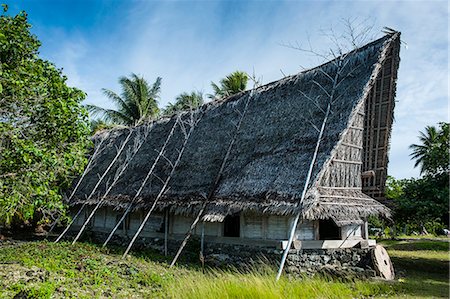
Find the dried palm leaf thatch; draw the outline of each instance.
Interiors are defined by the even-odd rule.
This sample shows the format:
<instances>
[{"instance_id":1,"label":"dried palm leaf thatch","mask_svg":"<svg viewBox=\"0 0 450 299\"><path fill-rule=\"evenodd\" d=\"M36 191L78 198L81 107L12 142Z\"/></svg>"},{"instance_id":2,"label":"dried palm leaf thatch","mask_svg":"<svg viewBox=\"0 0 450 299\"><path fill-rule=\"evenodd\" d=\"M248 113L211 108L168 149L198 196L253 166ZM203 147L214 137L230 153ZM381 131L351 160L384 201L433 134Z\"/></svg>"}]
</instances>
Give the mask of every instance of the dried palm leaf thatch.
<instances>
[{"instance_id":1,"label":"dried palm leaf thatch","mask_svg":"<svg viewBox=\"0 0 450 299\"><path fill-rule=\"evenodd\" d=\"M383 145L384 151L380 160L385 170L387 163L387 156L395 91L395 82L398 63L399 34L390 34L346 55L343 79L336 91L335 100L330 108L332 112L326 125L306 198L302 207L298 204L318 135L316 127L320 127L328 102L323 90L330 83L325 74L331 75L338 70L332 61L317 67L260 87L253 91L257 95L248 107L239 132L213 199L208 203L203 217L204 221L222 221L226 215L247 210L266 214L291 215L301 210L305 219L333 218L337 221L358 220L374 214L389 217L389 210L377 201L364 194L361 173L370 170L372 164L364 162L376 146ZM241 111L251 92L247 91L224 99L205 104L198 109L203 115L191 137L167 191L157 204L158 211L167 208L175 214L194 215L198 212L211 188L239 118L237 111ZM155 122L146 142L108 196L104 204L122 209L127 207L156 157L175 121L174 117ZM83 203L97 181L97 173L101 173L114 157L114 144L119 144L126 134L126 130L110 132L110 150L103 150L95 166L84 179L71 201L72 205ZM166 161L161 161L154 169L155 176L145 185L134 209L151 206L163 183L158 178L166 177L171 168ZM377 93L373 89L382 76L381 80L391 80L390 93L384 94L383 101L393 102L381 110L367 108L370 97ZM167 147L166 158L173 161L184 138L182 130L176 129ZM381 119L386 131L382 137L371 126L373 118ZM100 188L87 204L95 204L105 191ZM384 186L385 177L381 177L370 186ZM368 142L376 138L384 143ZM388 62L394 66L385 67Z\"/></svg>"}]
</instances>

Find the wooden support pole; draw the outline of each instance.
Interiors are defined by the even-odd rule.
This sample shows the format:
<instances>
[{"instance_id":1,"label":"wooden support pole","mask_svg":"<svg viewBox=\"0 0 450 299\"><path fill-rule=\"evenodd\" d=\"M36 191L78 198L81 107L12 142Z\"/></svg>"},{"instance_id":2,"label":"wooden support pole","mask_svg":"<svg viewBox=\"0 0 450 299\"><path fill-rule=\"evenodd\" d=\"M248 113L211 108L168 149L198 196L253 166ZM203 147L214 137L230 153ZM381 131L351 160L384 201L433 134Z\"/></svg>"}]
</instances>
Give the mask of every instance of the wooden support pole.
<instances>
[{"instance_id":1,"label":"wooden support pole","mask_svg":"<svg viewBox=\"0 0 450 299\"><path fill-rule=\"evenodd\" d=\"M133 205L140 195L144 187L151 176L157 164L162 156L163 156L170 139L173 135L176 126L179 122L179 118L178 116L168 135L162 147L152 165L146 176L141 184L140 188L138 190L122 216L109 235L101 247L105 247L126 217L126 216L130 211Z\"/></svg>"},{"instance_id":2,"label":"wooden support pole","mask_svg":"<svg viewBox=\"0 0 450 299\"><path fill-rule=\"evenodd\" d=\"M311 177L313 169L318 153L323 134L328 117L330 113L331 107L331 99L328 105L325 116L323 120L321 128L316 144L315 150L312 157L305 183L301 196L300 200L300 204L302 203L306 195ZM281 276L285 263L295 235L296 228L300 219L301 213L302 212L298 212L292 224L288 242L283 254L279 269L276 278L277 282ZM335 78L335 83L337 80Z\"/></svg>"},{"instance_id":3,"label":"wooden support pole","mask_svg":"<svg viewBox=\"0 0 450 299\"><path fill-rule=\"evenodd\" d=\"M63 231L54 242L55 243L59 242L65 234L69 229L74 222L78 217L84 209L86 205L86 201L85 203L83 203L81 207L76 214L71 220L64 230Z\"/></svg>"},{"instance_id":4,"label":"wooden support pole","mask_svg":"<svg viewBox=\"0 0 450 299\"><path fill-rule=\"evenodd\" d=\"M168 226L169 216L169 212L168 208L165 209L164 226L164 255L167 256L168 254Z\"/></svg>"},{"instance_id":5,"label":"wooden support pole","mask_svg":"<svg viewBox=\"0 0 450 299\"><path fill-rule=\"evenodd\" d=\"M151 214L155 208L158 201L165 193L168 185L175 172L177 166L180 161L185 149L191 135L199 120L194 121L192 118L192 112L191 115L191 119L190 128L188 132L185 136L183 144L179 152L176 160L174 164L170 173L166 179L160 191L154 201L150 209L146 215L143 221L134 235L122 257L123 260L125 258L142 230L149 218Z\"/></svg>"},{"instance_id":6,"label":"wooden support pole","mask_svg":"<svg viewBox=\"0 0 450 299\"><path fill-rule=\"evenodd\" d=\"M241 127L242 121L248 109L249 104L250 100L254 95L254 89L253 89L247 99L246 103L245 103L243 112L237 112L240 116L234 135L228 147L222 162L221 166L208 195L202 205L196 217L190 227L190 228L180 246L177 252L170 265L170 268L174 266L182 251L187 243L203 213L209 200L212 198L216 190L224 169L232 148L236 140Z\"/></svg>"},{"instance_id":7,"label":"wooden support pole","mask_svg":"<svg viewBox=\"0 0 450 299\"><path fill-rule=\"evenodd\" d=\"M67 203L71 203L70 202L87 173L90 171L97 156L100 151L101 146L106 138L107 134L105 134L101 139L99 143L95 148L94 152L90 158L89 159L88 163L83 172L75 187L74 188L71 193L67 200ZM49 230L46 234L50 234L56 226L59 221L61 214L54 222ZM82 207L83 209L84 207L84 203Z\"/></svg>"},{"instance_id":8,"label":"wooden support pole","mask_svg":"<svg viewBox=\"0 0 450 299\"><path fill-rule=\"evenodd\" d=\"M205 223L206 222L202 221L201 232L201 247L200 249L202 257L204 253L204 239L205 227Z\"/></svg>"},{"instance_id":9,"label":"wooden support pole","mask_svg":"<svg viewBox=\"0 0 450 299\"><path fill-rule=\"evenodd\" d=\"M111 239L114 234L120 226L125 219L128 214L130 211L132 207L134 202L132 201L128 206L124 213L120 219L116 224L111 232L108 237L103 244L102 247L105 247L107 244Z\"/></svg>"},{"instance_id":10,"label":"wooden support pole","mask_svg":"<svg viewBox=\"0 0 450 299\"><path fill-rule=\"evenodd\" d=\"M104 194L98 202L82 226L72 243L73 246L81 235L85 229L87 225L94 215L95 213L100 207L106 198L109 193L115 185L121 176L127 168L130 162L134 157L136 153L137 153L147 137L147 131L142 141L140 136L135 136L135 143L130 155L126 160L124 164L120 167L115 175L112 183L107 189ZM131 130L129 136L131 136L132 132ZM126 145L124 141L123 147Z\"/></svg>"},{"instance_id":11,"label":"wooden support pole","mask_svg":"<svg viewBox=\"0 0 450 299\"><path fill-rule=\"evenodd\" d=\"M125 147L126 144L130 138L132 134L132 130L130 130L126 138L118 150L115 156L108 166L107 168L99 179L91 192L88 197L85 201L80 211L75 216L69 224L65 229L59 236L55 241L56 244L65 234L69 229L74 222L75 220L84 208L86 204L91 198L96 191L100 184L106 176L107 174L115 163Z\"/></svg>"},{"instance_id":12,"label":"wooden support pole","mask_svg":"<svg viewBox=\"0 0 450 299\"><path fill-rule=\"evenodd\" d=\"M97 156L100 151L101 146L108 135L106 133L105 136L103 136L98 145L95 149L93 155L91 156L87 165L83 172L82 176L81 176L73 190L67 200L67 202L70 202L77 190L85 176L90 170L93 165L92 165L95 160Z\"/></svg>"},{"instance_id":13,"label":"wooden support pole","mask_svg":"<svg viewBox=\"0 0 450 299\"><path fill-rule=\"evenodd\" d=\"M368 222L368 221L366 218L364 221L364 231L365 239L368 240L369 238Z\"/></svg>"},{"instance_id":14,"label":"wooden support pole","mask_svg":"<svg viewBox=\"0 0 450 299\"><path fill-rule=\"evenodd\" d=\"M205 260L204 251L204 241L205 227L205 223L206 222L202 221L201 232L201 239L200 250L199 257L202 267L203 273L204 271Z\"/></svg>"}]
</instances>

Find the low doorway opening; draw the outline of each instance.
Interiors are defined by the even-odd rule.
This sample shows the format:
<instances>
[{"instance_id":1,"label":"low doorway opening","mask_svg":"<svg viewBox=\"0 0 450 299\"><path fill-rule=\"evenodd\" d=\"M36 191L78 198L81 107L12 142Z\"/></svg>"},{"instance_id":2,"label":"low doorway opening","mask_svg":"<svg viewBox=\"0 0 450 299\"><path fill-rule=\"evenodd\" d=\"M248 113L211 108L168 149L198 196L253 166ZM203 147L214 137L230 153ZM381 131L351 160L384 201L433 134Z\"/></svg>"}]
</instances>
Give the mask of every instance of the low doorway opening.
<instances>
[{"instance_id":1,"label":"low doorway opening","mask_svg":"<svg viewBox=\"0 0 450 299\"><path fill-rule=\"evenodd\" d=\"M240 237L240 217L239 213L234 215L229 215L225 217L224 224L224 236L227 237Z\"/></svg>"},{"instance_id":2,"label":"low doorway opening","mask_svg":"<svg viewBox=\"0 0 450 299\"><path fill-rule=\"evenodd\" d=\"M319 223L319 234L320 240L339 240L341 239L340 232L340 228L335 224L333 220L329 219L325 220L320 220Z\"/></svg>"}]
</instances>

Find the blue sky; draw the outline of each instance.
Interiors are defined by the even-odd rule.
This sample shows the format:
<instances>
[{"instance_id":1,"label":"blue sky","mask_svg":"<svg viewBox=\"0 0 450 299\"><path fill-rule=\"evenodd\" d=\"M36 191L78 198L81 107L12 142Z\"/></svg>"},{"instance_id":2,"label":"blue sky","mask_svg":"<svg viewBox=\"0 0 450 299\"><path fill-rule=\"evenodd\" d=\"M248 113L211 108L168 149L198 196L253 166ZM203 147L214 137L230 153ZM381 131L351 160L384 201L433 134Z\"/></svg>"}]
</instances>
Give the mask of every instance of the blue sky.
<instances>
[{"instance_id":1,"label":"blue sky","mask_svg":"<svg viewBox=\"0 0 450 299\"><path fill-rule=\"evenodd\" d=\"M151 83L160 75L163 79L160 105L164 106L182 92L196 90L211 93L210 82L218 80L234 70L252 71L266 83L282 78L283 74L293 74L322 62L316 58L283 46L289 43L305 43L309 37L314 48L325 51L331 46L320 32L333 27L338 33L343 31L341 19L356 19L374 25L372 35L378 38L384 25L402 31L401 61L399 73L393 133L391 143L389 174L398 178L417 177L419 173L409 158L409 145L417 142L418 132L426 126L449 120L448 96L449 70L448 41L449 9L447 1L204 1L120 1L116 0L94 1L53 1L23 0L9 3L11 15L23 9L28 12L32 30L42 42L41 55L55 63L69 77L68 83L85 91L88 95L86 102L110 108L110 102L101 94L101 87L120 91L117 81L119 77L133 72L142 75Z\"/></svg>"}]
</instances>

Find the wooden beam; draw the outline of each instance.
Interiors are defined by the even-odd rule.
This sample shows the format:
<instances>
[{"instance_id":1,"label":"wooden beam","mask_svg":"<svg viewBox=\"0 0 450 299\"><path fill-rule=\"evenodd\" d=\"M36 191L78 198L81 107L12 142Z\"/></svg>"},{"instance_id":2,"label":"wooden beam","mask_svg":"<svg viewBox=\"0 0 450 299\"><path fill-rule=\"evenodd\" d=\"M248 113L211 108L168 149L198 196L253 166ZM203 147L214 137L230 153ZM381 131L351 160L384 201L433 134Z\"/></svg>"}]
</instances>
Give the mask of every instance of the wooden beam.
<instances>
[{"instance_id":1,"label":"wooden beam","mask_svg":"<svg viewBox=\"0 0 450 299\"><path fill-rule=\"evenodd\" d=\"M364 164L360 161L350 161L337 159L333 159L332 162L335 162L349 164L354 164L361 165Z\"/></svg>"},{"instance_id":2,"label":"wooden beam","mask_svg":"<svg viewBox=\"0 0 450 299\"><path fill-rule=\"evenodd\" d=\"M318 186L319 189L328 189L345 190L360 190L363 188L361 187L343 187L339 186L341 187L324 186Z\"/></svg>"},{"instance_id":3,"label":"wooden beam","mask_svg":"<svg viewBox=\"0 0 450 299\"><path fill-rule=\"evenodd\" d=\"M350 199L365 200L369 201L373 201L375 199L370 198L360 197L344 196L338 195L320 195L321 198L335 198Z\"/></svg>"},{"instance_id":4,"label":"wooden beam","mask_svg":"<svg viewBox=\"0 0 450 299\"><path fill-rule=\"evenodd\" d=\"M319 205L334 205L351 206L377 206L380 204L371 204L369 205L365 203L343 203L335 202L337 203L325 202L320 202Z\"/></svg>"},{"instance_id":5,"label":"wooden beam","mask_svg":"<svg viewBox=\"0 0 450 299\"><path fill-rule=\"evenodd\" d=\"M345 146L351 147L359 149L363 149L363 147L358 145L353 144L344 142L340 143Z\"/></svg>"},{"instance_id":6,"label":"wooden beam","mask_svg":"<svg viewBox=\"0 0 450 299\"><path fill-rule=\"evenodd\" d=\"M381 121L382 117L382 106L381 104L378 107L378 114L377 127L375 153L374 168L379 167L378 161L379 149L377 149L381 146L379 145ZM380 89L379 100L380 104L383 99L383 90L384 80L385 64L384 64L386 60L385 60L381 69L381 82ZM376 177L373 178L374 184L372 185L376 185Z\"/></svg>"},{"instance_id":7,"label":"wooden beam","mask_svg":"<svg viewBox=\"0 0 450 299\"><path fill-rule=\"evenodd\" d=\"M232 149L236 141L239 134L242 123L248 109L250 101L254 96L254 89L253 89L247 99L244 105L242 112L237 110L235 111L240 115L239 120L235 127L236 128L224 156L219 170L216 175L215 179L207 196L203 202L201 207L197 215L191 225L185 237L172 261L169 267L173 267L191 236L194 231L197 224L200 220L203 214L208 203L213 197L220 181L227 162Z\"/></svg>"},{"instance_id":8,"label":"wooden beam","mask_svg":"<svg viewBox=\"0 0 450 299\"><path fill-rule=\"evenodd\" d=\"M164 227L164 255L167 256L168 252L168 229L169 211L167 207L165 210Z\"/></svg>"}]
</instances>

